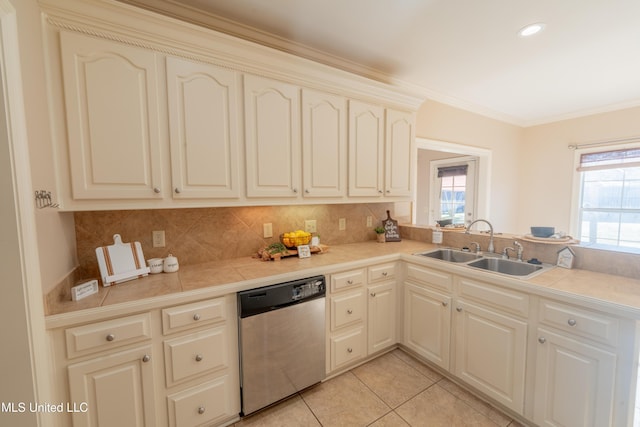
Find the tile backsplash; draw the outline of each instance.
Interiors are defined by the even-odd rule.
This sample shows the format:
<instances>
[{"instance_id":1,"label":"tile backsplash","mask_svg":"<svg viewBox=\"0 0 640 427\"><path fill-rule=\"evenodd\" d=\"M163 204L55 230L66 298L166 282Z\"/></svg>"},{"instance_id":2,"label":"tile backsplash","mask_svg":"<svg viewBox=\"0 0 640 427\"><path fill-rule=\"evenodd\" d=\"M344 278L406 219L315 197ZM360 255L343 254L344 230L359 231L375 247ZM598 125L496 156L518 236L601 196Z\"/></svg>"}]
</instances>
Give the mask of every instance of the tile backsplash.
<instances>
[{"instance_id":1,"label":"tile backsplash","mask_svg":"<svg viewBox=\"0 0 640 427\"><path fill-rule=\"evenodd\" d=\"M328 245L360 242L375 239L373 228L386 218L386 211L390 209L392 217L402 222L408 219L394 217L394 203L376 203L372 204L349 204L208 208L103 211L78 212L74 213L79 268L76 272L76 277L87 278L99 277L99 272L95 252L95 248L113 244L113 234L120 234L124 243L140 241L145 258L165 257L170 253L177 257L181 265L187 265L252 255L265 245L278 241L280 233L304 228L304 221L310 219L317 220L317 231L322 243ZM165 247L155 249L152 244L152 231L165 230ZM263 223L272 223L273 238L263 239ZM346 218L346 230L340 231L338 226L340 218ZM372 227L366 225L367 216L372 216Z\"/></svg>"}]
</instances>

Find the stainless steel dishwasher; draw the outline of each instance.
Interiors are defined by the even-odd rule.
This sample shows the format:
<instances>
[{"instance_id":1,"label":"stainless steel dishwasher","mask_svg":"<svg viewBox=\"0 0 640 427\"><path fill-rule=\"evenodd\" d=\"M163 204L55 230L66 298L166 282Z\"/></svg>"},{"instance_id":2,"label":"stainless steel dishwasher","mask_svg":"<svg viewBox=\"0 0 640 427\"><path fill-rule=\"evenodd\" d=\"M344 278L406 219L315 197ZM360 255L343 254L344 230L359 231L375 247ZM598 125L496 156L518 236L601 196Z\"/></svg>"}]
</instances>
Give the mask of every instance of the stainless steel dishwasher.
<instances>
[{"instance_id":1,"label":"stainless steel dishwasher","mask_svg":"<svg viewBox=\"0 0 640 427\"><path fill-rule=\"evenodd\" d=\"M325 296L326 288L324 275L238 292L240 363L240 381L242 409L240 415L247 415L317 383L325 378Z\"/></svg>"}]
</instances>

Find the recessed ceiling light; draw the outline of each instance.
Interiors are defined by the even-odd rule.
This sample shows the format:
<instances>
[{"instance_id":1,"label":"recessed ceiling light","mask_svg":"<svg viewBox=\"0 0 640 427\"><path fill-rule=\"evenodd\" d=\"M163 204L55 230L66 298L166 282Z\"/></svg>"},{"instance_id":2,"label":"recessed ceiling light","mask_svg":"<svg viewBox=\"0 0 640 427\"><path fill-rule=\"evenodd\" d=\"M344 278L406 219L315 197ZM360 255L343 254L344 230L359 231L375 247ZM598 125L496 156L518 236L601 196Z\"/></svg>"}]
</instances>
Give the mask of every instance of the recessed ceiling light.
<instances>
[{"instance_id":1,"label":"recessed ceiling light","mask_svg":"<svg viewBox=\"0 0 640 427\"><path fill-rule=\"evenodd\" d=\"M524 27L518 31L518 35L522 37L528 37L538 33L544 29L545 25L544 23L533 23L535 24L531 24Z\"/></svg>"}]
</instances>

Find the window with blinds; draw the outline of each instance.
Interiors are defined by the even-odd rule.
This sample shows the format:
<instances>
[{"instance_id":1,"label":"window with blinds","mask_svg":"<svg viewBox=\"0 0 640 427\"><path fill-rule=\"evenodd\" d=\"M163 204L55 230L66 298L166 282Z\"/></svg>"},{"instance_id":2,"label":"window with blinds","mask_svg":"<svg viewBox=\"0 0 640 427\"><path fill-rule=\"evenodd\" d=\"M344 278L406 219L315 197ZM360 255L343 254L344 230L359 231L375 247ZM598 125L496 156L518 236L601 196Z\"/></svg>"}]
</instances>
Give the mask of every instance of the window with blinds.
<instances>
[{"instance_id":1,"label":"window with blinds","mask_svg":"<svg viewBox=\"0 0 640 427\"><path fill-rule=\"evenodd\" d=\"M578 169L581 182L579 214L579 238L584 243L622 247L640 248L640 147L594 152L581 154Z\"/></svg>"}]
</instances>

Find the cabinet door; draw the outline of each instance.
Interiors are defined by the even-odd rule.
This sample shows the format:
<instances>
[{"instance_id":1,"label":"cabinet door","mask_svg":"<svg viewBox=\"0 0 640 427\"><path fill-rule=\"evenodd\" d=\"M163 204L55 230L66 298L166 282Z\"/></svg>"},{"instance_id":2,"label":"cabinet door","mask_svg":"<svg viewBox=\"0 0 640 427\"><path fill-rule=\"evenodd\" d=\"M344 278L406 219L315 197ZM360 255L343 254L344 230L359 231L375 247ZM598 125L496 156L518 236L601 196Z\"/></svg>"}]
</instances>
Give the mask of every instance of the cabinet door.
<instances>
[{"instance_id":1,"label":"cabinet door","mask_svg":"<svg viewBox=\"0 0 640 427\"><path fill-rule=\"evenodd\" d=\"M68 366L70 394L70 400L77 405L86 402L87 412L78 411L73 413L73 423L74 427L85 426L156 426L154 394L155 391L151 355L151 345L130 350L111 354Z\"/></svg>"},{"instance_id":2,"label":"cabinet door","mask_svg":"<svg viewBox=\"0 0 640 427\"><path fill-rule=\"evenodd\" d=\"M244 81L246 157L247 197L297 197L300 183L301 157L300 152L300 89L296 86L265 78L245 74Z\"/></svg>"},{"instance_id":3,"label":"cabinet door","mask_svg":"<svg viewBox=\"0 0 640 427\"><path fill-rule=\"evenodd\" d=\"M159 198L162 190L157 85L156 57L153 52L105 40L64 32L60 35L67 124L72 193L74 199L134 199Z\"/></svg>"},{"instance_id":4,"label":"cabinet door","mask_svg":"<svg viewBox=\"0 0 640 427\"><path fill-rule=\"evenodd\" d=\"M458 300L456 304L455 323L455 364L454 373L461 379L511 409L519 413L523 413L527 338L527 323L523 321Z\"/></svg>"},{"instance_id":5,"label":"cabinet door","mask_svg":"<svg viewBox=\"0 0 640 427\"><path fill-rule=\"evenodd\" d=\"M351 100L349 104L349 196L382 196L383 181L384 131L384 108L378 105L373 105Z\"/></svg>"},{"instance_id":6,"label":"cabinet door","mask_svg":"<svg viewBox=\"0 0 640 427\"><path fill-rule=\"evenodd\" d=\"M171 163L174 198L235 198L239 197L238 184L239 165L238 161L237 98L238 76L236 72L205 64L168 57L167 62L167 81L169 112Z\"/></svg>"},{"instance_id":7,"label":"cabinet door","mask_svg":"<svg viewBox=\"0 0 640 427\"><path fill-rule=\"evenodd\" d=\"M389 109L386 112L385 165L385 194L388 196L412 196L412 179L415 162L415 114Z\"/></svg>"},{"instance_id":8,"label":"cabinet door","mask_svg":"<svg viewBox=\"0 0 640 427\"><path fill-rule=\"evenodd\" d=\"M411 349L444 369L449 369L451 312L451 297L445 295L427 288L406 282L405 286L404 305L405 314L404 327L404 344Z\"/></svg>"},{"instance_id":9,"label":"cabinet door","mask_svg":"<svg viewBox=\"0 0 640 427\"><path fill-rule=\"evenodd\" d=\"M546 329L539 328L535 386L534 421L540 426L593 426L624 425L614 420L613 412L617 358L615 354Z\"/></svg>"},{"instance_id":10,"label":"cabinet door","mask_svg":"<svg viewBox=\"0 0 640 427\"><path fill-rule=\"evenodd\" d=\"M345 98L305 89L302 93L302 127L303 179L304 197L344 197L346 193L347 171L347 111Z\"/></svg>"},{"instance_id":11,"label":"cabinet door","mask_svg":"<svg viewBox=\"0 0 640 427\"><path fill-rule=\"evenodd\" d=\"M368 290L369 295L368 300L368 353L369 355L386 348L396 343L396 309L395 282L388 282L378 285L369 287Z\"/></svg>"}]
</instances>

